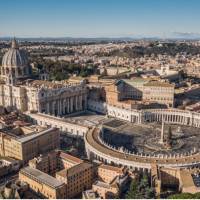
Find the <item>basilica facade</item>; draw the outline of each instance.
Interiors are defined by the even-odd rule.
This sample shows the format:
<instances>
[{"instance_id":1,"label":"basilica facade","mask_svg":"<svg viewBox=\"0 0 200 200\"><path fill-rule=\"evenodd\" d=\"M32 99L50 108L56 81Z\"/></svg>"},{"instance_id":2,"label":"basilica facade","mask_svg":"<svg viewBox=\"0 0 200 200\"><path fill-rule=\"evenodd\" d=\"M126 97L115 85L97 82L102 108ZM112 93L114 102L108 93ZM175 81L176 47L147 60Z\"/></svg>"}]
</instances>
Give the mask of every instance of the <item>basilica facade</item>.
<instances>
[{"instance_id":1,"label":"basilica facade","mask_svg":"<svg viewBox=\"0 0 200 200\"><path fill-rule=\"evenodd\" d=\"M70 84L65 81L63 82L53 82L42 80L38 80L32 79L32 70L30 64L29 66L28 57L26 51L20 49L15 39L14 41L13 39L11 47L8 51L4 56L2 62L1 71L0 94L0 105L6 108L8 111L17 110L24 112L27 111L44 113L50 115L61 116L81 111L86 109L87 103L87 90L86 86L84 82L74 84Z\"/></svg>"}]
</instances>

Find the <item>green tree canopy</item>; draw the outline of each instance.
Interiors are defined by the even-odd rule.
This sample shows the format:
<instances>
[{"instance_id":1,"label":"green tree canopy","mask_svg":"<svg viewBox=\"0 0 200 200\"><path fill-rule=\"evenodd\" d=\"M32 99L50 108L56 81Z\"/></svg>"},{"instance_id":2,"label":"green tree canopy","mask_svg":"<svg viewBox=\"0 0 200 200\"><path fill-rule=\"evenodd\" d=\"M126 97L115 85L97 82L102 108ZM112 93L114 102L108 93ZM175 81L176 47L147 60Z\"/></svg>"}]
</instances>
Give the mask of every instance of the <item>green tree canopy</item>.
<instances>
[{"instance_id":1,"label":"green tree canopy","mask_svg":"<svg viewBox=\"0 0 200 200\"><path fill-rule=\"evenodd\" d=\"M200 193L190 194L192 193L179 193L181 194L177 194L171 195L167 198L169 199L200 199Z\"/></svg>"},{"instance_id":2,"label":"green tree canopy","mask_svg":"<svg viewBox=\"0 0 200 200\"><path fill-rule=\"evenodd\" d=\"M143 175L139 180L135 180L135 179L131 182L129 190L126 195L126 198L129 199L146 199L155 198L155 194L153 189L150 185L149 180L147 175Z\"/></svg>"}]
</instances>

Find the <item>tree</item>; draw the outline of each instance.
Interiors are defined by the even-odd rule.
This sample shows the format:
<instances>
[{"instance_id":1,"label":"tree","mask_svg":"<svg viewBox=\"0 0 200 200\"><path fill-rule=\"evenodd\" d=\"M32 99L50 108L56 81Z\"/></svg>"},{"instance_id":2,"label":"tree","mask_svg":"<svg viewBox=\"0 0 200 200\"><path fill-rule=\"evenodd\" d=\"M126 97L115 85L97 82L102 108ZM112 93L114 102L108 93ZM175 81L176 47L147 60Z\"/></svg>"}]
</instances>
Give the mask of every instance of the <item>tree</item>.
<instances>
[{"instance_id":1,"label":"tree","mask_svg":"<svg viewBox=\"0 0 200 200\"><path fill-rule=\"evenodd\" d=\"M142 177L138 187L139 187L140 195L141 193L141 198L150 199L148 198L153 198L155 197L153 188L151 187L149 183L148 177L145 173L143 176L144 177Z\"/></svg>"},{"instance_id":2,"label":"tree","mask_svg":"<svg viewBox=\"0 0 200 200\"><path fill-rule=\"evenodd\" d=\"M128 193L126 194L126 198L129 199L146 199L155 198L155 194L153 189L150 185L148 178L148 176L147 175L143 175L139 180L133 180L130 185L130 187Z\"/></svg>"},{"instance_id":3,"label":"tree","mask_svg":"<svg viewBox=\"0 0 200 200\"><path fill-rule=\"evenodd\" d=\"M126 195L126 199L135 199L139 198L140 194L139 196L138 186L138 182L134 179L135 180L131 180L133 181L131 182L129 190L127 194Z\"/></svg>"},{"instance_id":4,"label":"tree","mask_svg":"<svg viewBox=\"0 0 200 200\"><path fill-rule=\"evenodd\" d=\"M200 192L194 194L195 198L196 199L200 199Z\"/></svg>"},{"instance_id":5,"label":"tree","mask_svg":"<svg viewBox=\"0 0 200 200\"><path fill-rule=\"evenodd\" d=\"M179 193L181 194L177 194L171 195L167 198L169 199L195 199L195 195L194 195L190 193Z\"/></svg>"}]
</instances>

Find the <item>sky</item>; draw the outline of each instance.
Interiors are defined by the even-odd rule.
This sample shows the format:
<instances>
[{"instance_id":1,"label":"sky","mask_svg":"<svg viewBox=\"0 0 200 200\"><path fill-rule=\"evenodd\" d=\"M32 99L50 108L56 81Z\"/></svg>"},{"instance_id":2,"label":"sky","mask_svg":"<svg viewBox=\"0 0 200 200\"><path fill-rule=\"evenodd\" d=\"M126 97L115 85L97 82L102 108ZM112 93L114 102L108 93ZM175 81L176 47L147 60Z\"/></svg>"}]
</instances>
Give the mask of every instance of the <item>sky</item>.
<instances>
[{"instance_id":1,"label":"sky","mask_svg":"<svg viewBox=\"0 0 200 200\"><path fill-rule=\"evenodd\" d=\"M164 38L171 36L191 36L200 35L200 0L0 0L0 37L6 36L25 37L142 37L150 37L159 36Z\"/></svg>"}]
</instances>

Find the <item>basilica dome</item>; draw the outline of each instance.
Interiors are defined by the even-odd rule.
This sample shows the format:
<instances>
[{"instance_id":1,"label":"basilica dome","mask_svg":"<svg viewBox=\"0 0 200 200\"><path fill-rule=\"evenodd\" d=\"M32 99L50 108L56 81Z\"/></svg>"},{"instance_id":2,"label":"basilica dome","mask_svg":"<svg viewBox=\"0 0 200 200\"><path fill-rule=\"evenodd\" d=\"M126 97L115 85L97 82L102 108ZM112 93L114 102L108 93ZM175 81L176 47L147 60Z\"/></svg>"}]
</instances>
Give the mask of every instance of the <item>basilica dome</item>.
<instances>
[{"instance_id":1,"label":"basilica dome","mask_svg":"<svg viewBox=\"0 0 200 200\"><path fill-rule=\"evenodd\" d=\"M3 57L2 62L2 66L0 71L1 75L1 79L2 78L7 82L5 83L13 84L20 80L30 77L32 73L32 71L31 67L28 62L28 57L26 51L19 49L18 45L15 39L11 41L13 42L12 43L11 48L5 54Z\"/></svg>"},{"instance_id":2,"label":"basilica dome","mask_svg":"<svg viewBox=\"0 0 200 200\"><path fill-rule=\"evenodd\" d=\"M18 45L15 39L12 41L12 45L8 52L3 56L2 62L2 66L4 67L11 68L16 67L27 66L28 62L28 58L26 52L24 50L20 50L18 47Z\"/></svg>"}]
</instances>

